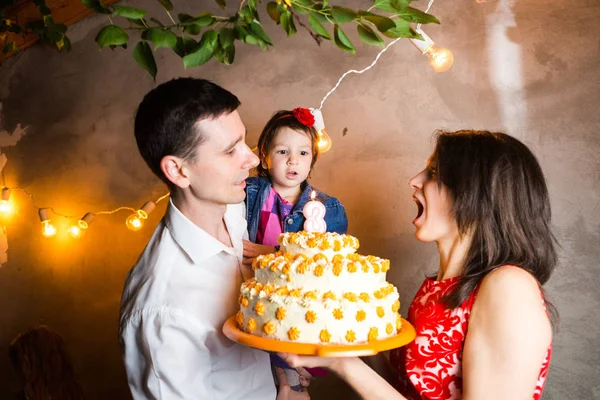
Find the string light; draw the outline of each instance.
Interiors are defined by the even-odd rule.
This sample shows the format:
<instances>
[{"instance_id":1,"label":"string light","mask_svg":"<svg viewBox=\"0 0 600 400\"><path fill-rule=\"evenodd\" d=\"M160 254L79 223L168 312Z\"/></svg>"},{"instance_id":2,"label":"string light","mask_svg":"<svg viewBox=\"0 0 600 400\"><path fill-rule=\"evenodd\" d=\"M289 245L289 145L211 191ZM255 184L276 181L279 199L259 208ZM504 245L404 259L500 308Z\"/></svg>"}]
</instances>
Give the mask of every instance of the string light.
<instances>
[{"instance_id":1,"label":"string light","mask_svg":"<svg viewBox=\"0 0 600 400\"><path fill-rule=\"evenodd\" d=\"M450 69L454 61L454 57L451 51L445 48L439 47L435 43L422 29L418 28L416 31L421 34L424 40L413 39L409 39L413 45L429 58L429 62L434 71L439 72L444 72Z\"/></svg>"},{"instance_id":2,"label":"string light","mask_svg":"<svg viewBox=\"0 0 600 400\"><path fill-rule=\"evenodd\" d=\"M49 212L50 214L50 208L39 208L38 212L42 226L42 235L45 237L52 237L56 235L56 229L51 223L50 217Z\"/></svg>"},{"instance_id":3,"label":"string light","mask_svg":"<svg viewBox=\"0 0 600 400\"><path fill-rule=\"evenodd\" d=\"M14 211L14 207L10 201L11 190L8 188L3 188L1 192L0 205L0 214L4 217L10 216Z\"/></svg>"},{"instance_id":4,"label":"string light","mask_svg":"<svg viewBox=\"0 0 600 400\"><path fill-rule=\"evenodd\" d=\"M58 230L53 224L50 217L50 213L60 217L77 221L72 223L67 230L69 236L76 239L84 236L96 215L110 215L125 210L133 211L135 213L128 217L126 223L128 228L134 231L140 230L148 216L154 209L158 203L170 196L170 193L165 194L155 201L148 201L139 209L124 206L108 211L87 212L82 218L78 219L74 216L67 215L59 213L51 207L38 207L35 202L33 195L26 190L21 188L14 188L10 189L5 187L2 191L2 196L0 199L0 214L10 206L6 204L13 205L9 202L11 191L18 191L23 193L28 196L32 203L33 207L37 209L40 220L42 224L42 235L48 238L56 236Z\"/></svg>"},{"instance_id":5,"label":"string light","mask_svg":"<svg viewBox=\"0 0 600 400\"><path fill-rule=\"evenodd\" d=\"M130 215L126 220L126 227L133 231L137 231L141 229L144 225L144 221L148 218L149 214L155 209L156 205L153 201L148 201L139 209L135 213Z\"/></svg>"},{"instance_id":6,"label":"string light","mask_svg":"<svg viewBox=\"0 0 600 400\"><path fill-rule=\"evenodd\" d=\"M84 235L96 214L88 212L79 220L74 224L69 227L68 232L71 237L75 238L79 238Z\"/></svg>"}]
</instances>

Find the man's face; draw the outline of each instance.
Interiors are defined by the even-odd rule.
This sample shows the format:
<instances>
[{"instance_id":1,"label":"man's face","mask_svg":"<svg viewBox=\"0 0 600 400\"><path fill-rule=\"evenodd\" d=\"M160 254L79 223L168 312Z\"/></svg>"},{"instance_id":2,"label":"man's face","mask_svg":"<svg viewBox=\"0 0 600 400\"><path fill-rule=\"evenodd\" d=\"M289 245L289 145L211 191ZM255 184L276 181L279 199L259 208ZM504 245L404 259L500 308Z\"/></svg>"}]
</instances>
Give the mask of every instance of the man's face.
<instances>
[{"instance_id":1,"label":"man's face","mask_svg":"<svg viewBox=\"0 0 600 400\"><path fill-rule=\"evenodd\" d=\"M245 143L246 129L237 111L228 114L224 114L216 118L199 121L196 125L196 129L205 137L196 150L195 160L184 164L187 169L192 195L200 200L222 205L241 203L245 197L245 180L249 174L249 170L258 165L259 159Z\"/></svg>"}]
</instances>

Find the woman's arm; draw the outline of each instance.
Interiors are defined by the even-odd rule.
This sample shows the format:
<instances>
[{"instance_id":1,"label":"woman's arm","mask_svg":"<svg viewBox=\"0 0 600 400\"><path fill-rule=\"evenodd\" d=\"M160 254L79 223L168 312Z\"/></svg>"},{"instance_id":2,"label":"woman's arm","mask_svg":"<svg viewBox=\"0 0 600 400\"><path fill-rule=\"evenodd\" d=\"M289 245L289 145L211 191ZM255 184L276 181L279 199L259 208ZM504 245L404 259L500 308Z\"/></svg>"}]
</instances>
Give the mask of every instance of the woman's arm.
<instances>
[{"instance_id":1,"label":"woman's arm","mask_svg":"<svg viewBox=\"0 0 600 400\"><path fill-rule=\"evenodd\" d=\"M541 292L536 280L527 272L521 268L504 266L490 273L482 282L470 317L463 355L463 400L482 399L531 399L533 394L541 367L552 339L551 324L544 308Z\"/></svg>"},{"instance_id":2,"label":"woman's arm","mask_svg":"<svg viewBox=\"0 0 600 400\"><path fill-rule=\"evenodd\" d=\"M279 356L287 362L290 366L297 367L301 366L306 367L327 367L350 385L363 399L376 400L406 400L406 398L399 394L395 389L359 358L325 358L309 356L300 356L293 354L289 354L279 353Z\"/></svg>"}]
</instances>

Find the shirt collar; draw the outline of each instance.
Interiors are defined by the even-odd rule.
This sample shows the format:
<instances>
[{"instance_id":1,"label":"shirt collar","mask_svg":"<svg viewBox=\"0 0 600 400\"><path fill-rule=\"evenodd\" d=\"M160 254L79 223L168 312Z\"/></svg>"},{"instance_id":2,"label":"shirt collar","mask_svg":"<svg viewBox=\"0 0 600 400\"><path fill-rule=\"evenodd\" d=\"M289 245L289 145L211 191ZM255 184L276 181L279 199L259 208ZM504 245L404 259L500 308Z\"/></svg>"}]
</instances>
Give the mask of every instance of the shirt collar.
<instances>
[{"instance_id":1,"label":"shirt collar","mask_svg":"<svg viewBox=\"0 0 600 400\"><path fill-rule=\"evenodd\" d=\"M188 219L173 203L169 198L169 204L165 217L165 223L171 234L174 239L182 249L192 260L196 265L223 251L233 255L235 250L227 246ZM230 237L235 249L242 245L241 240L243 232L240 235L240 217L243 221L243 216L237 216L231 205L228 205L224 216L224 220L228 230Z\"/></svg>"}]
</instances>

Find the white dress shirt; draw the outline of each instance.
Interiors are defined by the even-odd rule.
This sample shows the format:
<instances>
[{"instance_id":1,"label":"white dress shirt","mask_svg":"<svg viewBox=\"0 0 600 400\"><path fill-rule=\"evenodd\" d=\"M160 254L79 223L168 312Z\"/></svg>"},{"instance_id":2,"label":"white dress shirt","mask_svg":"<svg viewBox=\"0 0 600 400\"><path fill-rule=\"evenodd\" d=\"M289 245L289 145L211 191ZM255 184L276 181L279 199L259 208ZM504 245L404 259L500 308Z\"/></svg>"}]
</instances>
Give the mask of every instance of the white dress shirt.
<instances>
[{"instance_id":1,"label":"white dress shirt","mask_svg":"<svg viewBox=\"0 0 600 400\"><path fill-rule=\"evenodd\" d=\"M222 327L226 319L240 310L237 300L241 283L252 271L241 263L243 254L242 240L247 235L243 204L228 205L224 220L234 248L228 247L190 221L170 202L164 218L157 227L150 241L134 267L128 274L121 303L120 326L120 340L130 389L134 399L154 399L275 400L276 394L268 354L230 341L222 334Z\"/></svg>"}]
</instances>

